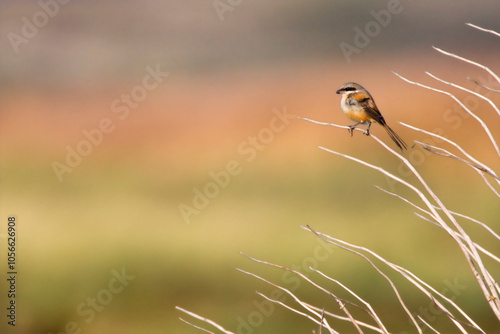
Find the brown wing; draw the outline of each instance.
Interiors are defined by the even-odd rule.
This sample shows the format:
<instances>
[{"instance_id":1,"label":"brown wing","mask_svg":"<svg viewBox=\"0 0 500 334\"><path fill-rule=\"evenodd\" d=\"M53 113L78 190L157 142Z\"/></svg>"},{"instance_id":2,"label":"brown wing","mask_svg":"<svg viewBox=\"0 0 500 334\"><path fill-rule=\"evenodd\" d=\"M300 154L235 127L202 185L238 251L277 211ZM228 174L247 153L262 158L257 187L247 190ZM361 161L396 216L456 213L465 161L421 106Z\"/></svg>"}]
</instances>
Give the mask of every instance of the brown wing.
<instances>
[{"instance_id":1,"label":"brown wing","mask_svg":"<svg viewBox=\"0 0 500 334\"><path fill-rule=\"evenodd\" d=\"M352 98L354 98L359 102L366 112L373 120L382 125L385 125L386 123L383 117L375 103L373 99L370 94L359 92L357 94L353 94Z\"/></svg>"}]
</instances>

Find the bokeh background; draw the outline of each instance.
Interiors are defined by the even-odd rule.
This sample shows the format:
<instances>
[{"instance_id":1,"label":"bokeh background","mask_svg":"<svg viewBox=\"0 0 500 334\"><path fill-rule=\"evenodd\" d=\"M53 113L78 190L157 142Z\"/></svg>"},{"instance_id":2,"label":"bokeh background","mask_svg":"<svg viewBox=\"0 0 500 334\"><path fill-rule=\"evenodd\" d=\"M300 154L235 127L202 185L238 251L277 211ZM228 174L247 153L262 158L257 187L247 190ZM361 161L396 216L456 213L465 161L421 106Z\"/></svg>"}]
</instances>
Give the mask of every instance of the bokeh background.
<instances>
[{"instance_id":1,"label":"bokeh background","mask_svg":"<svg viewBox=\"0 0 500 334\"><path fill-rule=\"evenodd\" d=\"M498 171L499 162L480 127L448 97L402 82L392 71L434 87L450 89L425 75L425 71L474 89L467 76L490 85L486 72L435 52L432 45L480 62L499 72L500 39L472 28L466 22L500 31L499 1L400 1L400 12L390 16L390 21L347 59L340 43L355 45L355 27L362 29L393 1L162 1L103 1L74 1L57 5L46 22L20 44L12 44L12 33L22 36L22 27L44 8L33 1L1 1L0 78L0 214L4 234L9 214L18 217L18 313L16 329L7 326L2 312L1 333L61 333L73 322L82 333L198 333L178 319L177 305L213 319L232 331L257 312L263 299L254 292L270 293L274 289L234 269L251 270L291 289L280 271L254 263L239 252L298 269L314 278L305 265L316 255L318 240L299 226L307 224L334 237L371 248L392 261L410 269L463 307L489 333L499 333L498 326L458 249L444 232L415 216L411 207L375 189L374 184L416 200L415 194L374 171L318 149L319 145L376 163L412 182L398 160L375 142L357 132L351 139L347 131L289 118L280 132L268 132L277 112L347 125L351 123L340 110L336 89L346 81L358 81L372 93L389 124L408 142L429 139L398 124L402 122L445 134ZM456 162L430 156L416 148L406 153L449 208L485 221L498 232L500 212L498 201L475 173ZM385 280L360 259L337 248L316 266L349 286L372 303L393 333L414 332ZM314 324L277 306L243 333L311 333ZM109 119L113 127L75 167L58 178L53 163L66 164L68 150L83 149L84 133L98 128L102 119ZM223 187L217 188L203 206L186 220L179 208L193 205L197 191L205 191L214 173L220 174L235 160L239 167ZM77 308L105 295L114 270L135 277L90 319ZM113 103L139 90L150 67L169 74L125 115ZM395 276L412 312L423 315L430 302ZM317 306L337 310L337 302L302 283L295 292ZM500 136L499 120L483 101L468 99L470 107L488 121L496 139ZM498 243L470 224L463 224L487 249L499 251ZM432 312L427 320L441 330L450 324ZM382 129L374 126L372 132L394 147ZM221 14L214 7L219 2L231 8ZM0 300L4 310L6 298L4 278ZM5 237L3 233L1 263L5 263ZM449 286L455 283L461 287L453 293ZM489 94L499 104L499 95Z\"/></svg>"}]
</instances>

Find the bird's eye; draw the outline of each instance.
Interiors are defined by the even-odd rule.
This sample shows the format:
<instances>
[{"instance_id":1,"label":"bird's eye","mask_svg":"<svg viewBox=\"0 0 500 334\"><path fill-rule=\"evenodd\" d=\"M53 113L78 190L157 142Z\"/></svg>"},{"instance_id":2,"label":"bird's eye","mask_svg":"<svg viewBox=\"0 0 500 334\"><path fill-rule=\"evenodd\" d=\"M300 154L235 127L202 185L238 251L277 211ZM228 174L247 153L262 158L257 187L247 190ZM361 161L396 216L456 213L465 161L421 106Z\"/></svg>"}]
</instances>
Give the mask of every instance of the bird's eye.
<instances>
[{"instance_id":1,"label":"bird's eye","mask_svg":"<svg viewBox=\"0 0 500 334\"><path fill-rule=\"evenodd\" d=\"M354 91L357 89L354 87L347 87L343 89L346 91Z\"/></svg>"}]
</instances>

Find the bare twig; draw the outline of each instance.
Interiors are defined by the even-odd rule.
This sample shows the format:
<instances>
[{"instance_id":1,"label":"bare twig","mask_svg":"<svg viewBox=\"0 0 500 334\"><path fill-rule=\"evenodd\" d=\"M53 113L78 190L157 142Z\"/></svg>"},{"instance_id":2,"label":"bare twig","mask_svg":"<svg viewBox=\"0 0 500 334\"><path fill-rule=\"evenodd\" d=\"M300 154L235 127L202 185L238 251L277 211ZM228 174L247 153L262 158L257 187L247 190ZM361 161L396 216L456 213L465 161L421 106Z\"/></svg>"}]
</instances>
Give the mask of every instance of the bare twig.
<instances>
[{"instance_id":1,"label":"bare twig","mask_svg":"<svg viewBox=\"0 0 500 334\"><path fill-rule=\"evenodd\" d=\"M468 25L479 30L493 34L500 37L500 33L496 32L496 31L483 28L478 26L471 23L466 23L466 25Z\"/></svg>"},{"instance_id":2,"label":"bare twig","mask_svg":"<svg viewBox=\"0 0 500 334\"><path fill-rule=\"evenodd\" d=\"M322 122L314 120L308 118L302 117L297 116L298 119L300 119L316 124L329 126L346 129L350 131L352 129L348 126L340 125L334 123L326 122ZM365 131L363 129L359 128L354 128L354 130L359 131L363 133L365 133Z\"/></svg>"},{"instance_id":3,"label":"bare twig","mask_svg":"<svg viewBox=\"0 0 500 334\"><path fill-rule=\"evenodd\" d=\"M419 320L420 320L428 327L434 332L438 334L441 334L431 326L424 320L423 319L422 317L418 316Z\"/></svg>"},{"instance_id":4,"label":"bare twig","mask_svg":"<svg viewBox=\"0 0 500 334\"><path fill-rule=\"evenodd\" d=\"M346 317L340 316L332 313L322 308L309 304L308 305L309 307L316 310L316 311L324 313L324 314L334 318L346 321L347 321L351 320ZM357 324L361 325L359 326L361 327L372 330L379 333L387 333L387 331L385 331L379 328L361 321L360 320L356 320Z\"/></svg>"},{"instance_id":5,"label":"bare twig","mask_svg":"<svg viewBox=\"0 0 500 334\"><path fill-rule=\"evenodd\" d=\"M193 324L193 323L187 321L182 318L179 317L180 320L189 325L193 327L203 331L207 333L214 334L215 334L215 333L201 327Z\"/></svg>"},{"instance_id":6,"label":"bare twig","mask_svg":"<svg viewBox=\"0 0 500 334\"><path fill-rule=\"evenodd\" d=\"M493 177L498 181L500 181L500 178L496 176L496 174L488 169L484 168L481 166L461 158L441 148L432 145L426 144L418 141L414 141L419 144L427 151L436 155L455 159L462 162L471 167L482 177L486 184L492 191L496 196L500 198L500 193L495 189L484 175L485 173Z\"/></svg>"},{"instance_id":7,"label":"bare twig","mask_svg":"<svg viewBox=\"0 0 500 334\"><path fill-rule=\"evenodd\" d=\"M484 333L474 321L450 299L440 293L408 270L392 263L371 250L366 248L351 244L325 234L314 231L311 227L308 226L303 228L313 233L324 241L331 243L363 258L385 278L392 284L392 281L365 255L353 249L355 249L366 252L370 254L400 274L425 294L443 313L447 315L462 332L467 333L461 324L464 324L475 328L483 333ZM462 321L457 319L445 306L435 299L432 293L445 300L464 316L470 323L465 323ZM405 305L400 298L400 304ZM417 324L417 329L420 329ZM397 296L400 295L396 292Z\"/></svg>"},{"instance_id":8,"label":"bare twig","mask_svg":"<svg viewBox=\"0 0 500 334\"><path fill-rule=\"evenodd\" d=\"M478 244L474 242L475 247L484 254L489 257L493 260L500 263L500 258L488 251ZM442 227L434 221L429 218L423 216L418 213L415 213L416 216L440 228ZM457 234L458 237L462 239L464 238L459 234Z\"/></svg>"},{"instance_id":9,"label":"bare twig","mask_svg":"<svg viewBox=\"0 0 500 334\"><path fill-rule=\"evenodd\" d=\"M486 173L490 175L498 180L500 180L500 178L493 173L479 165L466 160L459 157L443 149L432 145L417 141L414 141L419 144L426 150L434 154L438 155L455 159L460 161L478 170L479 171Z\"/></svg>"},{"instance_id":10,"label":"bare twig","mask_svg":"<svg viewBox=\"0 0 500 334\"><path fill-rule=\"evenodd\" d=\"M222 332L228 334L236 334L232 332L225 329L221 326L213 321L207 318L201 316L197 314L186 310L178 306L175 307L175 308L195 318L205 322L220 330ZM192 324L184 320L183 321L193 326ZM195 326L193 327L200 328L196 326ZM207 332L212 333L212 332L207 331Z\"/></svg>"},{"instance_id":11,"label":"bare twig","mask_svg":"<svg viewBox=\"0 0 500 334\"><path fill-rule=\"evenodd\" d=\"M478 252L469 236L458 223L441 201L430 188L422 177L408 160L387 147L385 144L381 143L386 148L401 159L410 169L424 187L431 198L436 202L438 206L457 230L463 236L463 240L457 236L455 231L451 229L442 217L438 213L427 197L419 189L398 177L388 172L382 168L368 163L362 160L334 151L319 146L319 148L331 153L339 155L379 171L392 179L405 185L417 193L430 211L433 217L448 233L456 242L465 256L470 268L490 305L496 315L500 320L500 302L498 299L498 294L495 288L495 284L483 263L481 258ZM461 241L464 240L465 244Z\"/></svg>"},{"instance_id":12,"label":"bare twig","mask_svg":"<svg viewBox=\"0 0 500 334\"><path fill-rule=\"evenodd\" d=\"M476 66L481 68L488 72L496 81L500 83L500 78L490 69L488 67L481 64L462 57L433 46L434 49L443 54L451 57L465 62Z\"/></svg>"},{"instance_id":13,"label":"bare twig","mask_svg":"<svg viewBox=\"0 0 500 334\"><path fill-rule=\"evenodd\" d=\"M452 158L462 162L475 169L478 171L485 173L500 181L500 177L497 176L494 172L490 171L490 169L485 168L475 163L468 161L457 156L449 152L444 149L431 145L423 143L424 142L414 141L419 144L423 147L423 148L429 152L440 156Z\"/></svg>"},{"instance_id":14,"label":"bare twig","mask_svg":"<svg viewBox=\"0 0 500 334\"><path fill-rule=\"evenodd\" d=\"M323 241L331 243L337 246L354 253L366 260L378 273L388 281L396 296L408 316L412 321L414 325L417 329L420 334L421 330L412 314L407 307L402 298L398 290L395 285L389 277L380 269L367 257L363 254L353 250L351 248L344 246L348 243L316 232L311 227L307 226L306 229L312 232L323 240ZM332 242L333 239L336 242Z\"/></svg>"},{"instance_id":15,"label":"bare twig","mask_svg":"<svg viewBox=\"0 0 500 334\"><path fill-rule=\"evenodd\" d=\"M466 219L479 225L489 232L492 236L500 240L500 236L487 225L484 223L470 217L450 210L450 212L452 215ZM432 217L432 214L428 211L415 204L409 200L397 194L384 189L378 186L375 187L388 194L396 197L400 199L409 204L418 210L427 214L427 215ZM440 225L433 221L432 223L441 227ZM434 207L438 210L440 210L440 208L436 207Z\"/></svg>"},{"instance_id":16,"label":"bare twig","mask_svg":"<svg viewBox=\"0 0 500 334\"><path fill-rule=\"evenodd\" d=\"M476 96L482 99L488 103L497 113L500 117L500 111L498 107L488 98L474 91L468 89L461 86L444 80L428 72L425 72L426 74L439 81L446 84L464 91L468 93Z\"/></svg>"},{"instance_id":17,"label":"bare twig","mask_svg":"<svg viewBox=\"0 0 500 334\"><path fill-rule=\"evenodd\" d=\"M494 231L489 226L482 222L478 220L468 216L452 211L449 211L455 216L460 217L468 220L481 226L488 231L491 235L499 240L500 240L500 235L498 234Z\"/></svg>"},{"instance_id":18,"label":"bare twig","mask_svg":"<svg viewBox=\"0 0 500 334\"><path fill-rule=\"evenodd\" d=\"M265 261L257 259L243 253L241 254L256 262L268 265L274 267L289 271L299 276L306 281L323 292L334 298L337 302L341 305L345 303L356 307L366 312L371 315L384 330L384 334L389 332L384 328L382 323L377 321L379 317L373 317L370 311L356 304L338 297L331 292L322 287L300 272L286 267ZM351 317L349 311L344 307L340 309L342 309L346 314L356 327L359 322ZM265 281L267 281L261 278L254 274L246 272L238 268L238 270ZM280 289L285 290L286 289L276 285L273 283L267 282L272 285ZM291 292L288 294L292 294Z\"/></svg>"},{"instance_id":19,"label":"bare twig","mask_svg":"<svg viewBox=\"0 0 500 334\"><path fill-rule=\"evenodd\" d=\"M438 89L428 86L422 84L408 79L395 72L392 72L396 75L403 80L409 83L443 94L449 96L454 100L470 115L480 123L490 140L495 149L498 156L500 156L500 150L497 143L492 134L486 123L469 109L465 104L460 101L457 97L450 93L446 91Z\"/></svg>"},{"instance_id":20,"label":"bare twig","mask_svg":"<svg viewBox=\"0 0 500 334\"><path fill-rule=\"evenodd\" d=\"M495 179L496 183L500 185L499 178L493 169L492 169L483 163L479 161L473 157L460 146L456 143L444 137L439 135L407 124L402 122L399 123L409 128L426 134L439 139L453 146L459 150L463 154L476 165L481 167L482 169L487 170L487 174L492 175ZM485 182L490 189L494 192L497 197L500 197L500 195L487 179L481 174Z\"/></svg>"},{"instance_id":21,"label":"bare twig","mask_svg":"<svg viewBox=\"0 0 500 334\"><path fill-rule=\"evenodd\" d=\"M467 157L467 158L483 168L483 169L488 170L488 174L489 174L493 175L496 179L500 179L499 178L493 170L489 167L483 163L482 163L476 159L462 148L462 147L455 142L448 139L447 138L432 132L424 130L414 126L402 122L399 123L409 128L423 133L439 139L440 140L444 141L451 145L455 147Z\"/></svg>"},{"instance_id":22,"label":"bare twig","mask_svg":"<svg viewBox=\"0 0 500 334\"><path fill-rule=\"evenodd\" d=\"M381 326L382 322L371 305L356 294L351 290L347 288L347 287L337 280L332 278L320 271L314 268L310 267L309 267L312 271L316 272L327 279L336 283L342 287L343 289L347 291L357 299L363 303L369 310L371 315L376 318L376 322Z\"/></svg>"},{"instance_id":23,"label":"bare twig","mask_svg":"<svg viewBox=\"0 0 500 334\"><path fill-rule=\"evenodd\" d=\"M318 318L322 318L320 317L322 316L313 309L308 306L309 305L298 298L298 297L289 290L285 288L271 282L253 273L251 273L241 269L236 269L239 271L246 274L259 279L285 292L289 295L300 305ZM324 324L326 329L327 328L330 332L331 334L336 333L329 325L327 321L325 319ZM264 261L263 261L252 258L247 255L243 254L244 255L257 262L265 263L266 264L271 264Z\"/></svg>"},{"instance_id":24,"label":"bare twig","mask_svg":"<svg viewBox=\"0 0 500 334\"><path fill-rule=\"evenodd\" d=\"M380 187L375 186L380 190L398 198L405 202L409 204L418 210L425 213L430 217L433 215L428 211L424 209L405 198L399 195L386 190ZM453 215L467 219L481 226L487 230L491 234L495 237L500 240L500 236L493 231L490 227L483 223L470 217L451 211L450 211ZM474 242L474 244L478 250L492 259L500 263L500 258L488 251L478 244ZM433 219L425 217L417 213L415 213L418 217L442 229L442 226L437 223ZM457 236L463 240L463 237L457 233ZM434 207L439 210L441 208Z\"/></svg>"},{"instance_id":25,"label":"bare twig","mask_svg":"<svg viewBox=\"0 0 500 334\"><path fill-rule=\"evenodd\" d=\"M470 77L467 77L467 79L479 86L488 90L496 93L500 93L500 90L494 89L481 83L480 83L476 80Z\"/></svg>"},{"instance_id":26,"label":"bare twig","mask_svg":"<svg viewBox=\"0 0 500 334\"><path fill-rule=\"evenodd\" d=\"M270 298L263 294L259 292L256 293L267 300L280 305L289 310L304 317L305 317L319 325L320 325L320 328L323 328L324 320L324 312L322 315L321 321L318 320L314 317L308 314L295 309L292 307L278 300ZM311 305L304 303L306 306L311 308L312 309L316 309L311 307ZM334 334L339 332L333 330Z\"/></svg>"}]
</instances>

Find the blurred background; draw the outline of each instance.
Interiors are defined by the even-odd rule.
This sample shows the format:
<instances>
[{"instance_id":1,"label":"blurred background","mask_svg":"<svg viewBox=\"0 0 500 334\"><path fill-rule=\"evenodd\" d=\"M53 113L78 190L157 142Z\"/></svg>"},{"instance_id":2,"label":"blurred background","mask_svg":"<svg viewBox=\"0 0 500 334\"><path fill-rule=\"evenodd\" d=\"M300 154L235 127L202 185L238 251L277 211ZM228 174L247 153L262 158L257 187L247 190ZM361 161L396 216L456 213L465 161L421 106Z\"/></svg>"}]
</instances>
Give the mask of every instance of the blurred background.
<instances>
[{"instance_id":1,"label":"blurred background","mask_svg":"<svg viewBox=\"0 0 500 334\"><path fill-rule=\"evenodd\" d=\"M346 125L351 123L340 110L340 97L334 93L346 81L356 81L370 90L387 121L407 142L432 140L397 123L403 122L438 133L458 142L478 159L498 170L499 162L483 130L451 98L404 82L392 72L440 89L451 89L426 75L425 71L483 93L467 77L494 86L485 71L436 52L432 45L479 62L499 73L500 40L495 36L466 26L468 22L500 32L499 1L382 1L132 1L73 1L63 5L55 1L1 1L0 78L0 207L2 226L2 264L6 256L5 237L8 215L18 217L18 312L16 329L7 326L2 312L2 333L68 333L80 328L82 333L199 333L179 320L177 305L212 319L238 333L311 333L316 325L277 306L264 311L256 290L269 295L275 289L235 270L240 268L258 273L292 290L317 306L337 311L336 301L306 285L285 280L281 271L254 263L238 252L298 269L341 295L337 287L315 277L306 267L312 264L368 299L393 333L414 332L386 281L361 259L339 249L323 248L315 236L299 228L307 224L321 232L369 248L412 271L459 304L489 333L499 333L497 324L459 250L443 231L413 215L413 208L375 188L374 184L421 203L409 189L391 182L377 172L317 148L323 146L381 166L410 182L416 182L394 156L358 131L351 138L346 130L309 123L294 116ZM449 208L486 222L498 233L500 205L481 179L458 162L428 155L417 147L405 153ZM441 314L429 312L429 301L393 274L410 309L442 330L450 324ZM451 90L489 124L495 138L500 136L499 120L485 102ZM487 249L499 251L498 242L466 221L463 226ZM374 125L372 133L396 148L382 129ZM6 305L5 281L2 277L2 310ZM498 106L500 96L488 93Z\"/></svg>"}]
</instances>

